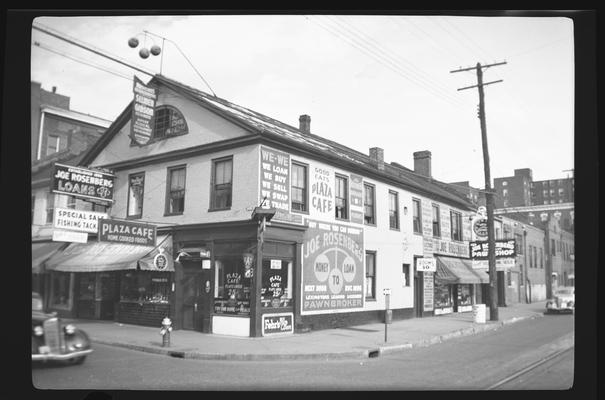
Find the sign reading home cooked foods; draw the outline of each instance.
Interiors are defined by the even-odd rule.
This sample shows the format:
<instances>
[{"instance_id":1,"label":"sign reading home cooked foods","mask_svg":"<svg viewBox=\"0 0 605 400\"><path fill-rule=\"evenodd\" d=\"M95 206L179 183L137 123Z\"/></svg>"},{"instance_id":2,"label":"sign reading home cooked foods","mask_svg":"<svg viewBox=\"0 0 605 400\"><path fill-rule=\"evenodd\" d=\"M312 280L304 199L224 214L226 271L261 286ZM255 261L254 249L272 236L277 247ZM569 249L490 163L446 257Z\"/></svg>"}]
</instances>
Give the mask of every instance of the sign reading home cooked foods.
<instances>
[{"instance_id":1,"label":"sign reading home cooked foods","mask_svg":"<svg viewBox=\"0 0 605 400\"><path fill-rule=\"evenodd\" d=\"M108 219L100 219L98 222L98 240L101 242L109 242L148 246L156 246L156 226L146 223Z\"/></svg>"},{"instance_id":2,"label":"sign reading home cooked foods","mask_svg":"<svg viewBox=\"0 0 605 400\"><path fill-rule=\"evenodd\" d=\"M115 175L98 171L72 166L55 163L52 178L52 191L55 193L89 199L101 200L108 202L112 202Z\"/></svg>"},{"instance_id":3,"label":"sign reading home cooked foods","mask_svg":"<svg viewBox=\"0 0 605 400\"><path fill-rule=\"evenodd\" d=\"M338 224L315 221L308 221L308 228L306 232L302 248L302 261L303 265L302 282L302 312L307 314L330 313L363 308L364 266L364 256L363 229L346 226Z\"/></svg>"}]
</instances>

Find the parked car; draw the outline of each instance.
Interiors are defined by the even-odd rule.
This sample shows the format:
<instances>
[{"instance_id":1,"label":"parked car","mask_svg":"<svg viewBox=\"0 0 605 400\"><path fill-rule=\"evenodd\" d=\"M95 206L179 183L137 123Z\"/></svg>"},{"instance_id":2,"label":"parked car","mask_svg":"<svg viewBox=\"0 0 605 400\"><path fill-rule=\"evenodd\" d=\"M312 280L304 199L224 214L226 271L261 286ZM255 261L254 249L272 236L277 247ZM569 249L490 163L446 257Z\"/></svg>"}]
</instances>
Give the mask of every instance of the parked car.
<instances>
[{"instance_id":1,"label":"parked car","mask_svg":"<svg viewBox=\"0 0 605 400\"><path fill-rule=\"evenodd\" d=\"M81 364L92 351L91 342L87 334L82 330L77 328L72 324L66 323L56 316L56 313L44 313L43 301L41 297L38 293L32 292L32 361L63 361L75 364Z\"/></svg>"},{"instance_id":2,"label":"parked car","mask_svg":"<svg viewBox=\"0 0 605 400\"><path fill-rule=\"evenodd\" d=\"M553 290L552 298L548 299L546 303L546 312L560 312L565 311L574 313L575 307L575 287L560 287Z\"/></svg>"}]
</instances>

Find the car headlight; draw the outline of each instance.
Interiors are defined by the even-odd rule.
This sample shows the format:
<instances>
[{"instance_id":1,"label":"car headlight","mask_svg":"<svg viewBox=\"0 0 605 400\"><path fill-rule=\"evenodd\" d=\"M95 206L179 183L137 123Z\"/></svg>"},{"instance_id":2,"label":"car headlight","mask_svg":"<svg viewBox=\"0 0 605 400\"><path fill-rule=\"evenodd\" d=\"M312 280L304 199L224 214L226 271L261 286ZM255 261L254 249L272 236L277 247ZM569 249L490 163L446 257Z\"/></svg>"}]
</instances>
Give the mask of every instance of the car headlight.
<instances>
[{"instance_id":1,"label":"car headlight","mask_svg":"<svg viewBox=\"0 0 605 400\"><path fill-rule=\"evenodd\" d=\"M67 335L71 335L75 333L76 329L75 325L69 324L64 327L64 331Z\"/></svg>"},{"instance_id":2,"label":"car headlight","mask_svg":"<svg viewBox=\"0 0 605 400\"><path fill-rule=\"evenodd\" d=\"M40 326L35 326L33 330L34 334L37 336L42 336L44 332L42 327Z\"/></svg>"}]
</instances>

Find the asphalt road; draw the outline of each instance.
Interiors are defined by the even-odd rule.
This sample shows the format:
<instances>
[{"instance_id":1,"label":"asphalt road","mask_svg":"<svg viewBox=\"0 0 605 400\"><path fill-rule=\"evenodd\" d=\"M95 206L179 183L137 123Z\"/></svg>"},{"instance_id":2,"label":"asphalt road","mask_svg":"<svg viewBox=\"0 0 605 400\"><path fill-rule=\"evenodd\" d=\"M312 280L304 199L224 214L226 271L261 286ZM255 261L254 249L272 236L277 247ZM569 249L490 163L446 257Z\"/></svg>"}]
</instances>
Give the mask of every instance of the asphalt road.
<instances>
[{"instance_id":1,"label":"asphalt road","mask_svg":"<svg viewBox=\"0 0 605 400\"><path fill-rule=\"evenodd\" d=\"M502 380L552 352L554 343L574 332L574 315L555 315L509 324L495 331L454 339L427 347L409 349L364 360L303 361L212 361L175 358L97 344L94 352L82 366L64 366L44 365L32 367L32 384L37 389L138 390L317 390L325 391L340 390L469 390L484 389ZM574 356L557 360L540 375L537 371L531 379L509 383L509 389L567 389L573 384Z\"/></svg>"}]
</instances>

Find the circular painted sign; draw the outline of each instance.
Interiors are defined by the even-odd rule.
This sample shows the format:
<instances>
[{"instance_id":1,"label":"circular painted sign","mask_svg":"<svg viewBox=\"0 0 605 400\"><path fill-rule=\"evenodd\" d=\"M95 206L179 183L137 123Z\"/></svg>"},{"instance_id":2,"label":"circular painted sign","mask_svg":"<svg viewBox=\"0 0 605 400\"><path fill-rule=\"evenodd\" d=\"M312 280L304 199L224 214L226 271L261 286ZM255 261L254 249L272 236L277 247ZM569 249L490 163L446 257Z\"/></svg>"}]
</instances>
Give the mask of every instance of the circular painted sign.
<instances>
[{"instance_id":1,"label":"circular painted sign","mask_svg":"<svg viewBox=\"0 0 605 400\"><path fill-rule=\"evenodd\" d=\"M342 274L341 270L337 268L333 268L329 273L328 282L328 286L332 294L338 294L342 291L344 284L343 274Z\"/></svg>"},{"instance_id":2,"label":"circular painted sign","mask_svg":"<svg viewBox=\"0 0 605 400\"><path fill-rule=\"evenodd\" d=\"M330 262L328 258L325 254L321 254L316 257L314 264L314 272L316 279L320 282L324 282L328 277L330 270Z\"/></svg>"},{"instance_id":3,"label":"circular painted sign","mask_svg":"<svg viewBox=\"0 0 605 400\"><path fill-rule=\"evenodd\" d=\"M160 253L155 256L153 262L155 267L159 270L163 270L167 268L168 261L166 256L164 254Z\"/></svg>"},{"instance_id":4,"label":"circular painted sign","mask_svg":"<svg viewBox=\"0 0 605 400\"><path fill-rule=\"evenodd\" d=\"M473 223L473 230L475 234L479 237L487 237L488 235L487 223L487 219L479 218L481 219L476 219Z\"/></svg>"}]
</instances>

